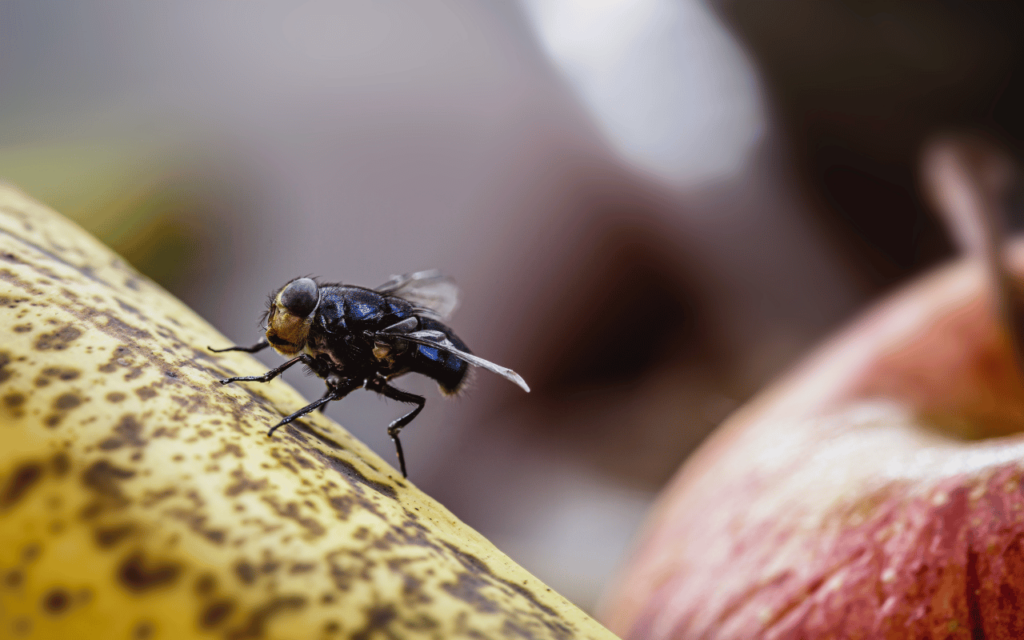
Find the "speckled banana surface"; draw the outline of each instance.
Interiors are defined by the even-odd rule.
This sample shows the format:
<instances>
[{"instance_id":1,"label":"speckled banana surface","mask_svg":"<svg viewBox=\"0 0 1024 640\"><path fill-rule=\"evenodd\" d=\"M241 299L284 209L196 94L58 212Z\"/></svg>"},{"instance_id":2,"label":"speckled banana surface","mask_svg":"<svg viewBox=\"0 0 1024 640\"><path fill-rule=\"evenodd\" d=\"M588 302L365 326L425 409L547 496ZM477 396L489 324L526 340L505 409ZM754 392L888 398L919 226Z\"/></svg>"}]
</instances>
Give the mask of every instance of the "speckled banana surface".
<instances>
[{"instance_id":1,"label":"speckled banana surface","mask_svg":"<svg viewBox=\"0 0 1024 640\"><path fill-rule=\"evenodd\" d=\"M284 383L220 386L219 377L261 373L258 361L239 353L211 354L204 347L229 343L196 315L68 221L15 190L0 188L0 638L139 640L203 638L361 638L613 638L611 634L514 563L331 421L317 413L267 439L266 429L304 401Z\"/></svg>"}]
</instances>

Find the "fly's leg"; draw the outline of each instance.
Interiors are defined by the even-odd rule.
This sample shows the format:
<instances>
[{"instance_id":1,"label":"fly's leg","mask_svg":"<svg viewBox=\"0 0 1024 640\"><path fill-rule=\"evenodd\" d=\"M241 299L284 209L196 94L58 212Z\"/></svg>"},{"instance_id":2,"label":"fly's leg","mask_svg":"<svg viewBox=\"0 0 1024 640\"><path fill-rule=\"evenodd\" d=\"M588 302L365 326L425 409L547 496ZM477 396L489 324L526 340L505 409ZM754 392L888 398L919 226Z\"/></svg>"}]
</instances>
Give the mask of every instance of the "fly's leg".
<instances>
[{"instance_id":1,"label":"fly's leg","mask_svg":"<svg viewBox=\"0 0 1024 640\"><path fill-rule=\"evenodd\" d=\"M328 388L327 394L330 394L332 389L339 388L343 389L343 395L336 399L339 399L353 390L359 387L362 383L356 381L343 378L336 372L332 372L327 375L326 379ZM323 414L326 411L327 403L319 406L319 412Z\"/></svg>"},{"instance_id":2,"label":"fly's leg","mask_svg":"<svg viewBox=\"0 0 1024 640\"><path fill-rule=\"evenodd\" d=\"M310 413L320 407L335 399L336 389L329 389L324 396L296 412L288 416L269 429L267 436L269 437L273 436L274 431L283 426L290 423L299 418Z\"/></svg>"},{"instance_id":3,"label":"fly's leg","mask_svg":"<svg viewBox=\"0 0 1024 640\"><path fill-rule=\"evenodd\" d=\"M362 386L362 381L358 380L343 380L336 386L329 386L324 396L283 419L269 430L267 434L270 438L277 429L298 419L324 406L331 401L342 399L354 390Z\"/></svg>"},{"instance_id":4,"label":"fly's leg","mask_svg":"<svg viewBox=\"0 0 1024 640\"><path fill-rule=\"evenodd\" d=\"M240 351L250 353L255 353L260 351L269 346L269 343L265 337L260 339L260 341L253 345L248 347L240 346L236 346L220 349L215 349L209 346L208 348L211 352L218 353L233 351Z\"/></svg>"},{"instance_id":5,"label":"fly's leg","mask_svg":"<svg viewBox=\"0 0 1024 640\"><path fill-rule=\"evenodd\" d=\"M290 360L279 366L268 371L264 374L259 376L243 376L221 379L220 384L227 384L239 381L246 381L267 382L277 377L292 366L300 362L309 364L307 361L312 359L308 355L302 354Z\"/></svg>"},{"instance_id":6,"label":"fly's leg","mask_svg":"<svg viewBox=\"0 0 1024 640\"><path fill-rule=\"evenodd\" d=\"M404 455L399 436L400 431L412 421L421 411L425 405L425 397L403 391L387 384L381 380L369 388L388 398L402 402L417 405L411 412L391 423L388 428L388 434L394 441L402 475L407 477Z\"/></svg>"}]
</instances>

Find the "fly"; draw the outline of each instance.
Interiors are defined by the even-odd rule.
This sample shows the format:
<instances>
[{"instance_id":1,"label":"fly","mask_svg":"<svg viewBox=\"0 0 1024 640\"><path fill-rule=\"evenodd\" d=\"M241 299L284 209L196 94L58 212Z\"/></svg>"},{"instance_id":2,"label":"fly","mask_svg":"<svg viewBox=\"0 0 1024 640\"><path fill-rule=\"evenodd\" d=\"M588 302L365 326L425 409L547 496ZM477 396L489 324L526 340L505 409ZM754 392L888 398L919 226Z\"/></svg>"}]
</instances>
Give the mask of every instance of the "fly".
<instances>
[{"instance_id":1,"label":"fly","mask_svg":"<svg viewBox=\"0 0 1024 640\"><path fill-rule=\"evenodd\" d=\"M396 276L376 289L340 284L320 284L308 277L294 279L270 296L265 337L250 347L234 346L212 352L239 351L255 353L269 346L289 360L259 376L244 376L222 379L222 384L244 381L268 382L299 362L327 382L324 396L283 419L269 430L268 437L281 427L335 400L340 400L356 389L365 388L391 399L417 406L390 424L387 432L394 442L402 476L408 477L399 434L425 407L426 398L394 387L390 381L408 373L419 373L436 381L443 396L455 395L466 385L470 364L499 374L529 392L528 384L516 372L475 356L444 322L451 315L458 303L458 290L451 279L433 270Z\"/></svg>"}]
</instances>

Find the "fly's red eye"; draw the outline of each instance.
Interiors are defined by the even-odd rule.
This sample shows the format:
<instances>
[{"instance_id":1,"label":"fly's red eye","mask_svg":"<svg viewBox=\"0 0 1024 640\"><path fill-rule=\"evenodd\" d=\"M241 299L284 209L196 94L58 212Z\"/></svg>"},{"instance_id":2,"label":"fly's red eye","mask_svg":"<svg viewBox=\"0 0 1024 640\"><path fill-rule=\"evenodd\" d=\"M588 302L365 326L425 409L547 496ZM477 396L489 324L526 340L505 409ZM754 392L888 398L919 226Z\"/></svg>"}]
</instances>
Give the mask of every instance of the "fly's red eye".
<instances>
[{"instance_id":1,"label":"fly's red eye","mask_svg":"<svg viewBox=\"0 0 1024 640\"><path fill-rule=\"evenodd\" d=\"M286 310L289 314L300 317L307 317L316 307L319 295L317 284L311 278L300 278L290 283L283 288L278 297L278 304Z\"/></svg>"}]
</instances>

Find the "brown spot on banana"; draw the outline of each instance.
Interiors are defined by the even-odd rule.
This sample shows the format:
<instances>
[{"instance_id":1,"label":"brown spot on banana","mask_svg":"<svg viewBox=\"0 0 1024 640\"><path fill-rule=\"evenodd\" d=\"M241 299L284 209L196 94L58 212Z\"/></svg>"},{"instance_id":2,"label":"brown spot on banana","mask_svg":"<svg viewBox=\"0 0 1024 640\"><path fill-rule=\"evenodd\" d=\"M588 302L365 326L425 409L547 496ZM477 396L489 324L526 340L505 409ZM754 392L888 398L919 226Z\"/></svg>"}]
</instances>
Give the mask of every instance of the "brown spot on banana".
<instances>
[{"instance_id":1,"label":"brown spot on banana","mask_svg":"<svg viewBox=\"0 0 1024 640\"><path fill-rule=\"evenodd\" d=\"M118 578L121 584L130 591L139 593L154 589L171 586L178 579L182 571L181 565L171 562L150 560L144 554L137 552L126 558L121 564L118 571Z\"/></svg>"},{"instance_id":2,"label":"brown spot on banana","mask_svg":"<svg viewBox=\"0 0 1024 640\"><path fill-rule=\"evenodd\" d=\"M235 607L234 601L225 599L221 599L206 605L201 614L199 626L204 629L213 629L219 626L228 618Z\"/></svg>"},{"instance_id":3,"label":"brown spot on banana","mask_svg":"<svg viewBox=\"0 0 1024 640\"><path fill-rule=\"evenodd\" d=\"M280 380L262 386L222 387L217 379L261 371L253 357L238 353L210 354L204 347L229 343L201 319L66 220L11 189L0 187L0 325L13 328L0 333L0 415L4 430L0 464L0 636L17 632L41 638L449 638L612 638L611 634L518 566L408 482L344 430L320 414L305 418L268 440L266 430L303 399Z\"/></svg>"},{"instance_id":4,"label":"brown spot on banana","mask_svg":"<svg viewBox=\"0 0 1024 640\"><path fill-rule=\"evenodd\" d=\"M0 495L0 509L12 507L35 485L40 481L43 475L43 468L41 464L34 462L26 462L16 467L9 477Z\"/></svg>"},{"instance_id":5,"label":"brown spot on banana","mask_svg":"<svg viewBox=\"0 0 1024 640\"><path fill-rule=\"evenodd\" d=\"M71 605L71 596L67 591L61 588L54 588L44 595L42 603L42 609L47 613L53 615L58 615L64 612Z\"/></svg>"},{"instance_id":6,"label":"brown spot on banana","mask_svg":"<svg viewBox=\"0 0 1024 640\"><path fill-rule=\"evenodd\" d=\"M6 382L11 376L13 372L11 368L8 365L12 362L10 354L6 352L0 352L0 383Z\"/></svg>"},{"instance_id":7,"label":"brown spot on banana","mask_svg":"<svg viewBox=\"0 0 1024 640\"><path fill-rule=\"evenodd\" d=\"M134 529L133 525L130 524L97 529L95 533L95 539L97 546L104 549L113 547L130 536Z\"/></svg>"},{"instance_id":8,"label":"brown spot on banana","mask_svg":"<svg viewBox=\"0 0 1024 640\"><path fill-rule=\"evenodd\" d=\"M34 343L34 348L40 351L55 350L59 351L67 349L71 343L82 335L82 331L74 326L67 325L55 331L49 333L41 334Z\"/></svg>"}]
</instances>

